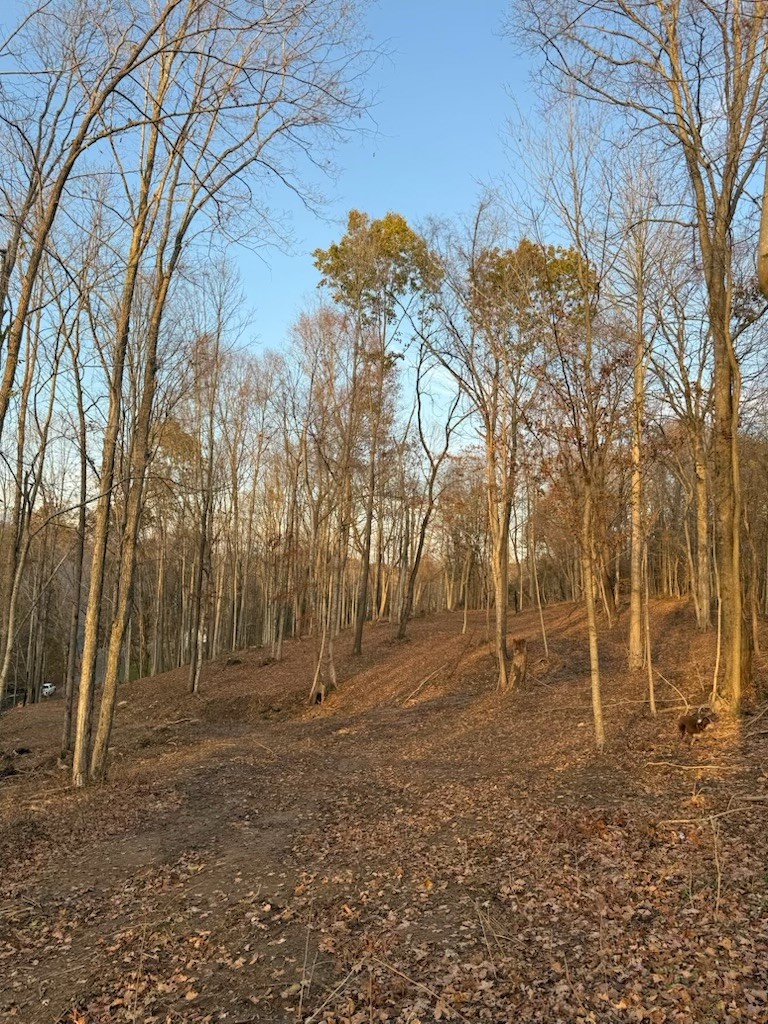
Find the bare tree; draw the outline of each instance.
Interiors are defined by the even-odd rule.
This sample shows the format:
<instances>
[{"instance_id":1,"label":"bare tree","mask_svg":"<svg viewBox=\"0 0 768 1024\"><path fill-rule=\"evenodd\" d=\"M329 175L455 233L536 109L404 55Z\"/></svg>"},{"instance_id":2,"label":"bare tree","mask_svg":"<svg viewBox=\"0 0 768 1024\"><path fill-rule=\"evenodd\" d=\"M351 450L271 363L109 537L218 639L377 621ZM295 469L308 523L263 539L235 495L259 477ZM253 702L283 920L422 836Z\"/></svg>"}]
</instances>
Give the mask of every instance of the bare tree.
<instances>
[{"instance_id":1,"label":"bare tree","mask_svg":"<svg viewBox=\"0 0 768 1024\"><path fill-rule=\"evenodd\" d=\"M635 3L628 0L515 0L516 19L543 53L558 88L566 82L577 94L618 108L628 120L655 132L687 180L691 213L701 255L714 348L714 492L722 601L726 692L733 709L739 708L743 686L750 681L751 663L743 615L740 538L742 510L738 439L741 370L732 327L734 296L733 234L766 143L765 93L768 76L768 36L765 31L765 3L739 0L726 4L707 0Z\"/></svg>"},{"instance_id":2,"label":"bare tree","mask_svg":"<svg viewBox=\"0 0 768 1024\"><path fill-rule=\"evenodd\" d=\"M143 365L134 432L130 440L129 481L120 545L118 593L109 632L104 688L90 771L92 779L104 775L116 697L119 660L129 618L136 548L145 478L152 452L150 441L161 360L165 311L174 280L190 243L201 229L243 229L243 219L251 212L252 180L261 172L300 187L288 163L319 132L333 131L357 106L350 88L356 50L349 43L353 12L323 0L297 0L276 12L262 11L260 16L212 3L190 5L179 29L184 36L194 28L196 42L191 55L185 47L165 45L156 59L143 64L139 108L145 111L139 149L139 173L131 174L113 143L112 155L119 174L130 237L123 291L117 314L117 340L111 366L109 419L102 458L101 494L97 506L73 771L76 786L86 781L88 707L93 686L107 535L126 353L138 301L144 300ZM175 111L172 120L163 116L167 109ZM136 289L140 278L145 296Z\"/></svg>"},{"instance_id":3,"label":"bare tree","mask_svg":"<svg viewBox=\"0 0 768 1024\"><path fill-rule=\"evenodd\" d=\"M234 343L238 333L237 312L243 301L233 269L222 262L207 269L199 283L198 296L200 304L197 314L196 341L192 355L195 368L191 402L197 445L195 479L196 502L199 519L199 545L197 555L195 588L192 598L190 692L198 693L201 669L205 650L205 612L213 567L213 522L217 500L214 476L222 439L217 420L217 409L221 391L223 367L228 354L228 347Z\"/></svg>"},{"instance_id":4,"label":"bare tree","mask_svg":"<svg viewBox=\"0 0 768 1024\"><path fill-rule=\"evenodd\" d=\"M583 592L587 615L592 700L596 744L601 750L605 740L602 707L597 601L601 598L609 620L614 610L614 593L606 578L611 524L624 499L621 465L616 453L626 431L628 377L637 362L628 355L629 333L615 311L608 286L616 258L610 244L613 225L613 166L595 142L596 122L578 118L576 108L569 106L562 121L548 124L548 138L539 138L533 200L546 217L535 217L540 235L543 225L568 239L568 247L546 246L542 238L538 244L540 254L533 310L545 353L538 366L546 397L539 422L554 480L570 494L572 523L579 543Z\"/></svg>"},{"instance_id":5,"label":"bare tree","mask_svg":"<svg viewBox=\"0 0 768 1024\"><path fill-rule=\"evenodd\" d=\"M437 307L436 331L426 337L431 349L454 380L466 402L467 411L477 423L484 454L488 519L492 550L492 570L495 616L495 643L499 690L506 691L512 686L507 643L509 590L509 543L512 509L516 496L520 458L519 452L526 414L537 388L532 374L536 337L529 329L531 281L536 275L537 248L524 241L515 251L499 247L500 226L493 216L489 202L482 202L475 216L468 244L450 237L443 245L443 284Z\"/></svg>"},{"instance_id":6,"label":"bare tree","mask_svg":"<svg viewBox=\"0 0 768 1024\"><path fill-rule=\"evenodd\" d=\"M683 463L676 459L677 472L688 493L687 505L694 508L695 538L695 558L691 543L686 537L686 547L691 565L692 593L697 623L700 629L707 630L711 624L710 491L710 420L713 396L709 370L712 352L712 336L698 276L686 260L684 239L668 237L665 261L657 268L660 287L657 293L659 332L651 357L651 365L663 403L660 415L670 417L682 429L685 440L686 455ZM665 432L670 433L671 424L667 424ZM688 531L687 518L683 524Z\"/></svg>"},{"instance_id":7,"label":"bare tree","mask_svg":"<svg viewBox=\"0 0 768 1024\"><path fill-rule=\"evenodd\" d=\"M365 513L362 535L361 568L353 652L361 654L363 629L367 613L374 505L380 449L385 424L386 396L395 379L396 355L393 350L401 324L405 321L410 304L430 283L436 268L425 242L399 214L389 213L379 220L372 220L365 214L355 210L349 213L347 232L339 243L315 252L315 262L334 297L354 318L358 349L362 363L358 383L366 396L368 427L370 434Z\"/></svg>"},{"instance_id":8,"label":"bare tree","mask_svg":"<svg viewBox=\"0 0 768 1024\"><path fill-rule=\"evenodd\" d=\"M0 698L4 694L17 638L19 600L27 561L35 535L46 527L48 516L35 516L37 501L44 492L45 466L56 400L61 355L66 343L66 324L55 318L50 328L43 317L44 297L51 296L41 274L35 290L35 310L25 331L24 373L18 393L12 404L16 433L14 461L11 465L13 500L6 524L10 537L7 545L5 590L2 614L2 656L0 660ZM52 337L45 341L50 329Z\"/></svg>"},{"instance_id":9,"label":"bare tree","mask_svg":"<svg viewBox=\"0 0 768 1024\"><path fill-rule=\"evenodd\" d=\"M312 613L316 631L317 655L309 701L322 700L337 684L335 653L336 637L346 616L341 609L346 605L347 571L355 506L354 469L357 464L364 464L364 446L367 436L360 428L365 413L358 388L363 356L357 331L351 317L336 310L323 307L302 317L295 329L295 343L300 357L304 380L305 412L299 421L301 434L297 446L302 452L303 492L309 536L309 571Z\"/></svg>"},{"instance_id":10,"label":"bare tree","mask_svg":"<svg viewBox=\"0 0 768 1024\"><path fill-rule=\"evenodd\" d=\"M89 0L77 0L68 4L43 3L31 10L0 45L0 59L13 60L12 74L4 75L0 99L0 128L5 146L5 164L0 195L3 217L9 233L0 275L0 308L5 308L15 274L14 303L10 322L4 334L4 359L0 384L0 433L2 437L37 278L59 210L72 199L67 191L75 168L88 152L146 124L184 116L185 106L166 108L161 101L153 111L141 102L141 80L148 63L162 63L173 51L195 51L206 35L202 17L190 0L168 0L143 11L107 0L95 21Z\"/></svg>"},{"instance_id":11,"label":"bare tree","mask_svg":"<svg viewBox=\"0 0 768 1024\"><path fill-rule=\"evenodd\" d=\"M648 415L648 370L667 292L675 292L668 271L676 256L681 259L680 229L656 216L660 184L653 170L655 153L633 147L623 155L612 217L614 224L609 245L612 255L610 272L601 285L601 295L615 307L633 341L634 353L632 419L630 449L630 602L628 663L631 670L638 671L644 663L646 648L643 633L645 522L644 478L648 447L647 423Z\"/></svg>"},{"instance_id":12,"label":"bare tree","mask_svg":"<svg viewBox=\"0 0 768 1024\"><path fill-rule=\"evenodd\" d=\"M436 448L430 443L426 421L426 408L430 403L434 412L436 402L428 403L425 395L424 377L429 369L429 347L422 342L419 348L419 355L416 371L415 394L415 412L417 429L422 452L426 461L424 474L426 487L413 556L408 566L407 560L402 569L406 579L399 611L397 639L405 639L408 621L412 616L416 583L423 558L427 534L436 503L439 499L438 480L442 468L448 456L452 439L462 419L457 415L461 396L460 390L456 389L455 395L447 401L447 410L443 416L441 444ZM410 545L406 544L403 552L407 554Z\"/></svg>"}]
</instances>

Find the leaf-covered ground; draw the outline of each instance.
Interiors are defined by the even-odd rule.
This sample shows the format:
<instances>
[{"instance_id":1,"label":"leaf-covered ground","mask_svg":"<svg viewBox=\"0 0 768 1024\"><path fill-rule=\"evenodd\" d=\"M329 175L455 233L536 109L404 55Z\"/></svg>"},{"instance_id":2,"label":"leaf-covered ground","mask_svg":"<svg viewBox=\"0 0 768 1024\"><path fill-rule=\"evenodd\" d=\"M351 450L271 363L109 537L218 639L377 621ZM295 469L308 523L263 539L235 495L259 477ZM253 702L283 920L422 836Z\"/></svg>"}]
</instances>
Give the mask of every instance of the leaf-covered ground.
<instances>
[{"instance_id":1,"label":"leaf-covered ground","mask_svg":"<svg viewBox=\"0 0 768 1024\"><path fill-rule=\"evenodd\" d=\"M581 610L565 605L548 611L549 659L545 659L536 615L525 612L511 621L512 635L529 637L531 675L523 693L497 697L482 615L462 635L460 615L416 621L408 643L394 643L387 625L369 627L363 659L344 658L342 688L321 708L307 708L313 642L291 642L281 665L267 664L264 651L242 652L240 665L206 665L200 698L188 697L183 671L123 687L108 785L75 793L55 763L61 701L13 711L0 719L0 752L27 745L32 753L4 759L16 772L0 782L0 1020L37 1024L212 1024L470 1021L707 1022L768 1021L768 775L768 715L720 721L690 749L676 738L679 693L658 678L659 716L651 718L644 703L646 682L625 672L625 620L604 634L602 646L608 746L601 756L593 748L586 645ZM713 666L712 640L694 633L686 607L668 602L654 609L657 668L693 703L703 702Z\"/></svg>"}]
</instances>

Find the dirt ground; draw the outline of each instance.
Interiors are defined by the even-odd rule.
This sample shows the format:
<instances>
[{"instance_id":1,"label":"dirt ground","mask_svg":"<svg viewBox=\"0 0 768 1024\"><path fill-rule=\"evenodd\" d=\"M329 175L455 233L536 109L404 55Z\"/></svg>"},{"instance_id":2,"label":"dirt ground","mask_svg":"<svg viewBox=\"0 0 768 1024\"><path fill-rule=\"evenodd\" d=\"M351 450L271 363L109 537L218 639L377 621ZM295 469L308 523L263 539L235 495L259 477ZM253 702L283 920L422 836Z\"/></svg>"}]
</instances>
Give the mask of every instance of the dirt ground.
<instances>
[{"instance_id":1,"label":"dirt ground","mask_svg":"<svg viewBox=\"0 0 768 1024\"><path fill-rule=\"evenodd\" d=\"M352 659L342 638L341 687L322 707L307 706L314 648L311 640L291 641L279 666L257 649L204 667L201 695L188 696L183 670L122 686L108 784L74 792L56 759L62 702L56 697L39 706L14 709L0 719L0 752L14 772L0 782L0 1020L25 1024L213 1024L467 1021L471 1022L768 1022L768 830L766 826L768 723L758 700L740 722L722 717L692 748L680 742L675 725L684 697L694 706L706 700L714 662L714 637L696 634L688 607L668 601L653 609L658 716L648 714L645 677L626 672L626 617L603 636L601 652L608 744L602 755L594 750L585 628L581 609L567 604L547 611L548 658L533 611L511 618L511 635L529 639L530 671L526 688L506 698L497 695L484 615L474 615L464 636L459 613L414 621L408 642L396 643L387 624L367 628L363 658ZM758 681L766 684L766 665L757 657Z\"/></svg>"}]
</instances>

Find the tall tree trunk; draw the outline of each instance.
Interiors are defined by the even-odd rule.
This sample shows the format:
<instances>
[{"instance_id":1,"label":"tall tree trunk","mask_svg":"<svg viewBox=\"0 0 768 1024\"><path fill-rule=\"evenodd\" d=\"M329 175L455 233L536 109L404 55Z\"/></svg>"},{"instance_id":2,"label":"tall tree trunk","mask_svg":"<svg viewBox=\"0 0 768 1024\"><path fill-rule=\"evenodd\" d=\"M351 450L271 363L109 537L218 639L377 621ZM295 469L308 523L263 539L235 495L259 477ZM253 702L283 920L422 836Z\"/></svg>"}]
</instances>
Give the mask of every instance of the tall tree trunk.
<instances>
[{"instance_id":1,"label":"tall tree trunk","mask_svg":"<svg viewBox=\"0 0 768 1024\"><path fill-rule=\"evenodd\" d=\"M82 579L84 556L86 518L85 514L86 510L84 496L79 511L76 546L74 556L73 605L70 624L65 685L65 702L61 740L61 758L68 758L72 745L72 724L74 705L75 679L78 661L77 654L78 649Z\"/></svg>"},{"instance_id":2,"label":"tall tree trunk","mask_svg":"<svg viewBox=\"0 0 768 1024\"><path fill-rule=\"evenodd\" d=\"M646 360L642 305L643 299L638 288L633 377L633 423L631 449L631 488L630 493L631 517L630 592L629 648L628 663L630 671L638 671L643 665L643 629L642 606L643 582L642 561L644 538L642 515L643 499L642 441L645 413L645 386Z\"/></svg>"},{"instance_id":3,"label":"tall tree trunk","mask_svg":"<svg viewBox=\"0 0 768 1024\"><path fill-rule=\"evenodd\" d=\"M741 489L738 444L738 418L740 391L740 373L731 352L731 340L728 335L726 298L716 290L710 299L715 355L714 493L723 626L724 683L729 702L734 712L740 709L743 686L750 676L749 642L745 635L741 570Z\"/></svg>"},{"instance_id":4,"label":"tall tree trunk","mask_svg":"<svg viewBox=\"0 0 768 1024\"><path fill-rule=\"evenodd\" d=\"M167 276L160 284L148 330L148 338L141 399L132 445L128 491L120 549L119 582L118 595L111 625L98 725L94 741L90 767L90 779L102 780L106 774L108 750L116 702L120 657L130 616L136 561L136 551L143 504L144 485L151 454L150 433L157 383L157 347L163 308L169 282Z\"/></svg>"},{"instance_id":5,"label":"tall tree trunk","mask_svg":"<svg viewBox=\"0 0 768 1024\"><path fill-rule=\"evenodd\" d=\"M163 670L163 640L165 633L165 584L166 540L165 529L161 522L159 536L159 551L154 606L154 630L152 638L152 650L150 666L150 675L154 676Z\"/></svg>"},{"instance_id":6,"label":"tall tree trunk","mask_svg":"<svg viewBox=\"0 0 768 1024\"><path fill-rule=\"evenodd\" d=\"M591 690L596 745L599 751L603 749L605 740L602 705L598 636L595 595L595 556L594 552L592 496L591 487L587 483L582 518L582 550L583 582L586 605L589 642Z\"/></svg>"},{"instance_id":7,"label":"tall tree trunk","mask_svg":"<svg viewBox=\"0 0 768 1024\"><path fill-rule=\"evenodd\" d=\"M196 567L193 594L191 605L191 628L190 632L191 650L189 673L189 691L195 695L199 690L201 666L202 662L204 605L207 597L207 571L209 518L209 496L206 492L203 497L199 537L199 545L196 560Z\"/></svg>"},{"instance_id":8,"label":"tall tree trunk","mask_svg":"<svg viewBox=\"0 0 768 1024\"><path fill-rule=\"evenodd\" d=\"M761 215L759 236L757 265L758 283L761 293L768 299L768 158L765 160L765 175L761 209Z\"/></svg>"},{"instance_id":9,"label":"tall tree trunk","mask_svg":"<svg viewBox=\"0 0 768 1024\"><path fill-rule=\"evenodd\" d=\"M85 622L85 632L81 669L73 766L73 783L77 788L86 785L88 776L90 717L93 700L98 643L109 525L122 407L122 388L135 292L142 253L146 243L145 232L149 215L149 197L157 140L154 132L148 159L142 175L142 192L134 225L120 305L116 335L117 340L112 355L108 416L102 449L102 463L99 481L99 494L96 504L90 580Z\"/></svg>"},{"instance_id":10,"label":"tall tree trunk","mask_svg":"<svg viewBox=\"0 0 768 1024\"><path fill-rule=\"evenodd\" d=\"M366 616L368 600L368 586L370 571L370 558L372 543L372 533L376 462L375 451L372 447L369 465L368 482L368 489L363 537L363 548L361 558L361 567L357 601L353 650L354 655L362 655L362 641L364 624Z\"/></svg>"},{"instance_id":11,"label":"tall tree trunk","mask_svg":"<svg viewBox=\"0 0 768 1024\"><path fill-rule=\"evenodd\" d=\"M709 533L708 496L706 461L703 449L703 441L700 434L704 424L697 423L695 427L697 434L694 444L694 462L696 505L696 538L697 572L696 582L698 597L697 605L698 613L697 625L703 632L711 628L711 595Z\"/></svg>"},{"instance_id":12,"label":"tall tree trunk","mask_svg":"<svg viewBox=\"0 0 768 1024\"><path fill-rule=\"evenodd\" d=\"M748 580L748 593L751 648L756 654L760 655L759 622L759 560L746 506L744 512L744 520L745 534L749 548L750 560Z\"/></svg>"},{"instance_id":13,"label":"tall tree trunk","mask_svg":"<svg viewBox=\"0 0 768 1024\"><path fill-rule=\"evenodd\" d=\"M536 548L535 537L534 516L530 515L530 521L531 525L530 530L530 542L533 553L531 568L533 577L535 601L538 611L545 659L549 661L549 655L548 642L543 613L541 593L540 591L537 564L535 553Z\"/></svg>"},{"instance_id":14,"label":"tall tree trunk","mask_svg":"<svg viewBox=\"0 0 768 1024\"><path fill-rule=\"evenodd\" d=\"M493 527L492 556L492 569L495 615L495 625L494 642L498 673L498 689L502 692L508 691L511 684L509 669L509 656L507 644L508 614L509 511L496 509L494 513L501 518ZM504 524L505 518L507 523L505 529Z\"/></svg>"},{"instance_id":15,"label":"tall tree trunk","mask_svg":"<svg viewBox=\"0 0 768 1024\"><path fill-rule=\"evenodd\" d=\"M690 506L689 501L683 513L683 524L685 543L686 557L690 579L690 593L693 601L697 624L700 623L702 617L699 602L699 594L697 574L694 563L693 552L689 525L688 521Z\"/></svg>"},{"instance_id":16,"label":"tall tree trunk","mask_svg":"<svg viewBox=\"0 0 768 1024\"><path fill-rule=\"evenodd\" d=\"M648 566L648 547L646 539L644 543L643 558L643 574L644 578L643 599L644 632L645 636L645 653L649 700L649 709L653 717L657 714L652 658L652 652L649 609Z\"/></svg>"},{"instance_id":17,"label":"tall tree trunk","mask_svg":"<svg viewBox=\"0 0 768 1024\"><path fill-rule=\"evenodd\" d=\"M79 351L71 347L72 365L77 397L79 432L79 500L77 534L77 539L74 556L73 605L70 626L65 688L65 707L62 728L61 751L62 758L68 758L72 748L72 723L74 706L75 680L78 664L78 648L82 592L82 578L85 554L87 479L87 425L85 413L78 355Z\"/></svg>"}]
</instances>

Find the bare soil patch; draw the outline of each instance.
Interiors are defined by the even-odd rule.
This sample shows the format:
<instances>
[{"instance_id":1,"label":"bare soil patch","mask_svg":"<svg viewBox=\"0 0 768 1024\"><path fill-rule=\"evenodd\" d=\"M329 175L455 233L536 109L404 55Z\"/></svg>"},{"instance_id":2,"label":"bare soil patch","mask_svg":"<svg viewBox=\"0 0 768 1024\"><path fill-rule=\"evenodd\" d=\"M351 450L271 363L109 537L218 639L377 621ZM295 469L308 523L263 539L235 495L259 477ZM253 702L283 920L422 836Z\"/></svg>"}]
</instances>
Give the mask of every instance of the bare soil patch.
<instances>
[{"instance_id":1,"label":"bare soil patch","mask_svg":"<svg viewBox=\"0 0 768 1024\"><path fill-rule=\"evenodd\" d=\"M768 1021L768 832L766 825L768 715L720 721L690 748L677 739L680 696L660 679L656 719L647 710L644 680L626 672L625 619L604 634L602 648L608 748L594 751L584 622L580 609L568 604L548 610L549 660L545 659L536 615L527 611L511 620L511 635L529 637L531 676L523 692L499 697L482 614L462 636L460 614L414 621L408 642L396 643L387 624L367 629L362 659L343 652L340 689L320 708L307 705L314 647L308 639L287 644L281 664L265 664L265 651L252 650L204 667L201 695L188 696L184 669L122 687L108 784L76 793L56 763L61 701L11 711L0 720L0 752L29 746L0 785L0 1020L37 1024L197 1024L277 1022L368 1024L373 1021L714 1022ZM707 699L715 638L696 634L686 607L669 601L654 606L655 655L660 672L695 705Z\"/></svg>"}]
</instances>

